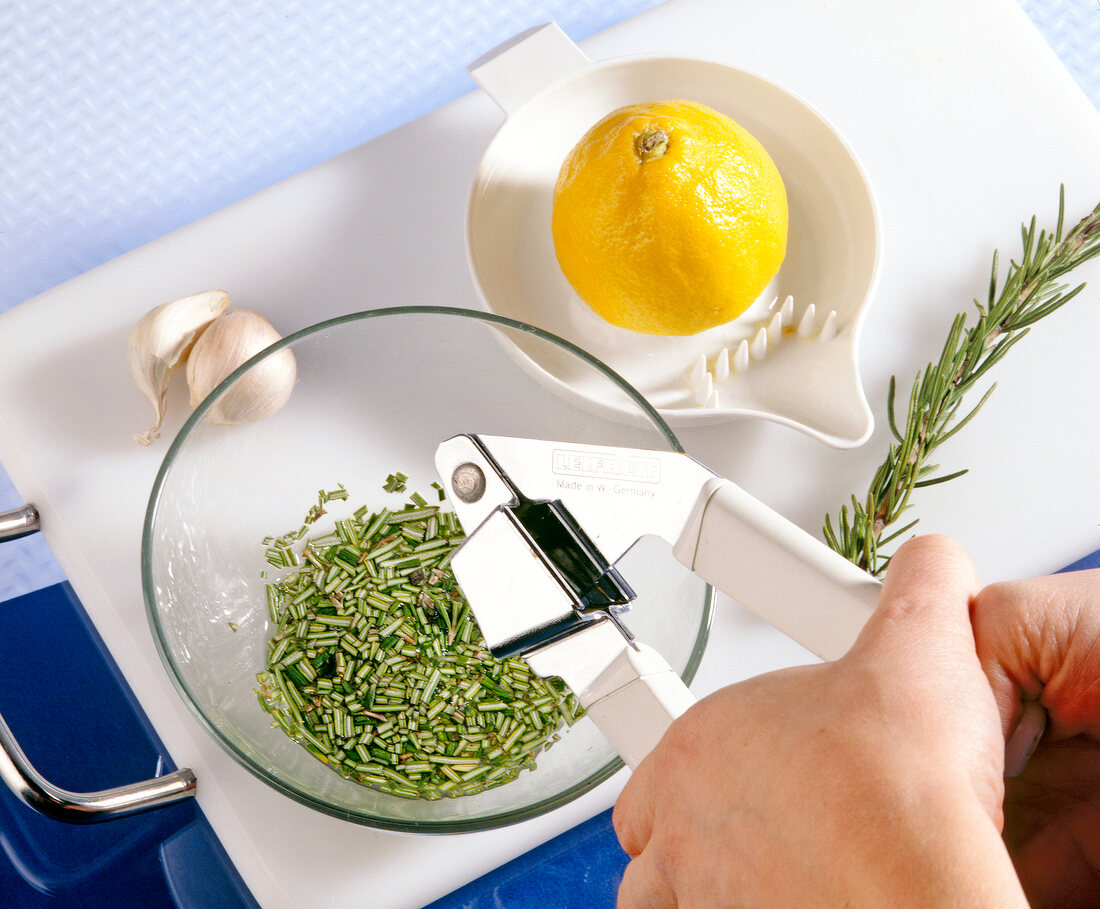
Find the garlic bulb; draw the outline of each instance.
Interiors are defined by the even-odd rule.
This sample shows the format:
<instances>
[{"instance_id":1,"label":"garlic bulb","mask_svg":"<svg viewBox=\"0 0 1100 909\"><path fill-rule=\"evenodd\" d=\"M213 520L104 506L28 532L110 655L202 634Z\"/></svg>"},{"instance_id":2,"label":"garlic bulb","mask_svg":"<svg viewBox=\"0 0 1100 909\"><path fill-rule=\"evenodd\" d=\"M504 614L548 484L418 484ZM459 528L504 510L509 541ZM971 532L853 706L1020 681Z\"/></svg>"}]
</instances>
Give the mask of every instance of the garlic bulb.
<instances>
[{"instance_id":1,"label":"garlic bulb","mask_svg":"<svg viewBox=\"0 0 1100 909\"><path fill-rule=\"evenodd\" d=\"M148 445L159 436L166 408L166 397L170 379L183 363L196 340L203 330L228 309L231 300L224 291L213 289L159 305L142 317L131 332L128 342L128 365L133 380L153 404L156 414L156 423L144 433L133 435L140 444Z\"/></svg>"},{"instance_id":2,"label":"garlic bulb","mask_svg":"<svg viewBox=\"0 0 1100 909\"><path fill-rule=\"evenodd\" d=\"M257 313L246 310L235 310L222 315L210 324L196 341L187 361L186 376L191 395L191 406L198 406L222 380L248 359L282 338L268 321ZM256 421L271 415L283 406L291 394L296 377L296 362L293 354L287 347L250 369L222 394L206 413L205 419L215 424L226 425Z\"/></svg>"}]
</instances>

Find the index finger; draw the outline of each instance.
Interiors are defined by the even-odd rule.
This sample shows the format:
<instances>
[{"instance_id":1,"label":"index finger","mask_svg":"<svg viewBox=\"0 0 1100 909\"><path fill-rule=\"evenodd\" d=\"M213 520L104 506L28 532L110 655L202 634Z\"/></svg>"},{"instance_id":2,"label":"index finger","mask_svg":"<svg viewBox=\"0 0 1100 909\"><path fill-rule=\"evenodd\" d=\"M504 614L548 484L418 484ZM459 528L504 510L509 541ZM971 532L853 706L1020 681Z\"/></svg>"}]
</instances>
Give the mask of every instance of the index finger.
<instances>
[{"instance_id":1,"label":"index finger","mask_svg":"<svg viewBox=\"0 0 1100 909\"><path fill-rule=\"evenodd\" d=\"M996 697L1005 730L1013 727L1021 709L1021 699L1038 700L1049 715L1052 732L1059 737L1086 734L1100 741L1100 568L995 584L985 587L974 600L973 623L978 655Z\"/></svg>"},{"instance_id":2,"label":"index finger","mask_svg":"<svg viewBox=\"0 0 1100 909\"><path fill-rule=\"evenodd\" d=\"M642 853L652 836L654 820L654 808L651 782L653 760L642 761L632 774L614 806L612 816L613 826L622 848L632 859Z\"/></svg>"}]
</instances>

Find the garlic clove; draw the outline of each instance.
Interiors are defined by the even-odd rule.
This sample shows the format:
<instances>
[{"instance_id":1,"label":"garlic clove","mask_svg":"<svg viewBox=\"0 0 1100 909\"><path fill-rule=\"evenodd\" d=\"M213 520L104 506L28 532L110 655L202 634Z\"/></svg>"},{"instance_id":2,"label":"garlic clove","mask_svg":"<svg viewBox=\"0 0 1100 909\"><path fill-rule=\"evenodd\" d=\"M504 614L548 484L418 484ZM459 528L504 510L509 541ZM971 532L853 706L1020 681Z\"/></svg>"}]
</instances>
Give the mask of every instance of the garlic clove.
<instances>
[{"instance_id":1,"label":"garlic clove","mask_svg":"<svg viewBox=\"0 0 1100 909\"><path fill-rule=\"evenodd\" d=\"M128 364L130 373L136 385L148 397L156 412L156 423L144 433L134 435L134 439L146 446L158 438L166 409L166 395L171 378L179 368L202 331L229 308L229 295L221 289L203 292L161 304L144 315L133 328L128 340Z\"/></svg>"},{"instance_id":2,"label":"garlic clove","mask_svg":"<svg viewBox=\"0 0 1100 909\"><path fill-rule=\"evenodd\" d=\"M191 406L196 407L228 376L248 359L279 340L281 336L268 321L258 314L248 310L234 310L219 317L205 330L196 342L187 361L186 375L191 395ZM290 397L296 378L296 361L292 352L285 348L251 368L216 400L204 416L209 422L220 425L230 425L260 420L278 411Z\"/></svg>"}]
</instances>

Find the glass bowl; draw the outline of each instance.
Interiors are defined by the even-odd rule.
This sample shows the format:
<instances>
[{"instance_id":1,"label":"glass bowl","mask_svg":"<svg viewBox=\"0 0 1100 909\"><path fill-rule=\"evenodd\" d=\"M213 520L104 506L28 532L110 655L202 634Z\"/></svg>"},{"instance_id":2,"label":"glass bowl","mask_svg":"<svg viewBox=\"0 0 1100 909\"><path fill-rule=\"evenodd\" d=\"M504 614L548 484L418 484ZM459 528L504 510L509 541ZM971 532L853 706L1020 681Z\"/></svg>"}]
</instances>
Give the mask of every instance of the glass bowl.
<instances>
[{"instance_id":1,"label":"glass bowl","mask_svg":"<svg viewBox=\"0 0 1100 909\"><path fill-rule=\"evenodd\" d=\"M223 748L250 772L289 797L330 815L377 828L418 833L452 833L497 827L530 818L574 799L615 773L623 764L591 722L583 718L513 781L476 795L430 800L399 798L343 778L274 726L255 695L271 629L265 589L278 572L266 565L264 539L299 527L320 490L345 485L349 500L331 503L315 530L365 504L374 511L395 500L382 488L392 472L408 474L408 490L434 495L434 451L440 442L458 433L471 432L681 451L671 429L630 385L581 349L528 325L504 317L453 308L403 307L361 312L326 321L289 336L242 365L195 410L169 448L151 491L142 540L142 585L153 636L165 666L184 701ZM712 590L674 559L666 543L642 539L617 566L639 595L625 621L639 639L656 647L687 682L694 676L709 632ZM285 349L293 351L298 377L287 405L265 420L233 426L215 425L202 418L235 383ZM519 370L504 349L520 338L572 358L619 403L617 420L578 406L551 378Z\"/></svg>"}]
</instances>

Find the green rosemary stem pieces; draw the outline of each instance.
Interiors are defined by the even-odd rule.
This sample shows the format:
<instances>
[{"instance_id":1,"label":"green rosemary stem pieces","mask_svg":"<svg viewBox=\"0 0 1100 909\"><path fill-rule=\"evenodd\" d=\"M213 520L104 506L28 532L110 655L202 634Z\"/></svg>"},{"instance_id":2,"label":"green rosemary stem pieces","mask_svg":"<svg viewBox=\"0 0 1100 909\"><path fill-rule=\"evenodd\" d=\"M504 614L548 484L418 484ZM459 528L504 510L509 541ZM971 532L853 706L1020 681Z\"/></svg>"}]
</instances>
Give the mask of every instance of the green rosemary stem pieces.
<instances>
[{"instance_id":1,"label":"green rosemary stem pieces","mask_svg":"<svg viewBox=\"0 0 1100 909\"><path fill-rule=\"evenodd\" d=\"M268 563L289 572L266 588L273 633L268 645L266 670L259 674L258 701L280 729L343 777L398 796L429 799L472 794L511 781L583 713L574 697L559 679L541 680L522 659L497 660L489 653L448 564L464 536L454 514L414 493L403 507L372 512L362 507L325 534L309 537L310 529L333 499L347 499L346 490L322 491L299 530L265 540ZM386 491L403 492L407 477L396 472L386 479Z\"/></svg>"}]
</instances>

